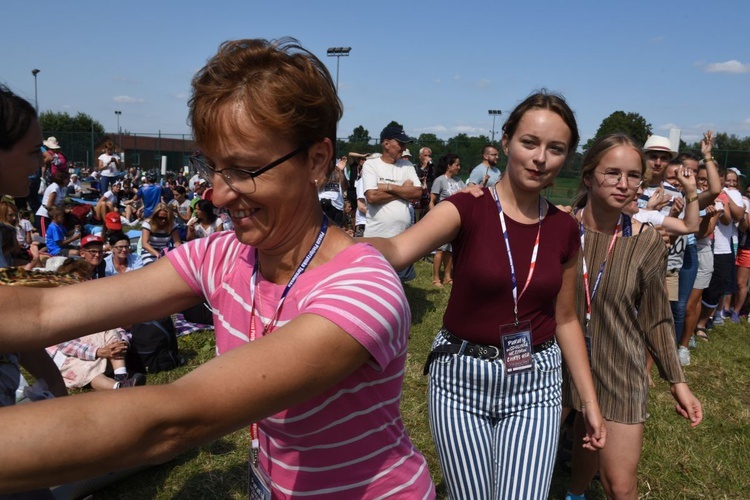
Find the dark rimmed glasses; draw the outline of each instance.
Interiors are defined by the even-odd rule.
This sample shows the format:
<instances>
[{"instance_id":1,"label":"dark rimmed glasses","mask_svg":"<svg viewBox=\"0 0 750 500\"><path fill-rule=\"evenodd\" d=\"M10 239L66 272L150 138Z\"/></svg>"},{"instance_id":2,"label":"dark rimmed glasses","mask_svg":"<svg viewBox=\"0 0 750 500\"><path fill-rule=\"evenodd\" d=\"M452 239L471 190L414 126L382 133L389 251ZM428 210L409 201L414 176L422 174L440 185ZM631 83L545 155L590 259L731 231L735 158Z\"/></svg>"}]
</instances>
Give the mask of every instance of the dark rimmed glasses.
<instances>
[{"instance_id":1,"label":"dark rimmed glasses","mask_svg":"<svg viewBox=\"0 0 750 500\"><path fill-rule=\"evenodd\" d=\"M221 170L217 170L208 164L199 152L190 158L190 164L202 178L213 185L213 178L216 174L220 175L231 189L241 194L250 194L254 193L256 189L255 182L256 177L289 160L307 149L309 145L303 144L288 154L260 168L254 170L250 170L235 168L225 168Z\"/></svg>"}]
</instances>

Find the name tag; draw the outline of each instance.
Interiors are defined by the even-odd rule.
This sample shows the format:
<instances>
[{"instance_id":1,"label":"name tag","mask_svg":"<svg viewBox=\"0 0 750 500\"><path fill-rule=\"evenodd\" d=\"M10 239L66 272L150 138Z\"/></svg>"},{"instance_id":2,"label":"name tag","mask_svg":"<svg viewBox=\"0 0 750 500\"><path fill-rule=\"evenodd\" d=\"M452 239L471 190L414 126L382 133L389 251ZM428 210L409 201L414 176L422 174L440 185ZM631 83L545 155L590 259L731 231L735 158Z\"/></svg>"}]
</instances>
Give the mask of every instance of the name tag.
<instances>
[{"instance_id":1,"label":"name tag","mask_svg":"<svg viewBox=\"0 0 750 500\"><path fill-rule=\"evenodd\" d=\"M249 466L249 482L248 495L251 500L271 500L270 480L266 475L262 469L258 467L250 461Z\"/></svg>"},{"instance_id":2,"label":"name tag","mask_svg":"<svg viewBox=\"0 0 750 500\"><path fill-rule=\"evenodd\" d=\"M500 327L503 352L503 356L506 374L512 374L528 372L533 368L533 360L531 327L529 321L522 321L517 327L515 324L505 325Z\"/></svg>"}]
</instances>

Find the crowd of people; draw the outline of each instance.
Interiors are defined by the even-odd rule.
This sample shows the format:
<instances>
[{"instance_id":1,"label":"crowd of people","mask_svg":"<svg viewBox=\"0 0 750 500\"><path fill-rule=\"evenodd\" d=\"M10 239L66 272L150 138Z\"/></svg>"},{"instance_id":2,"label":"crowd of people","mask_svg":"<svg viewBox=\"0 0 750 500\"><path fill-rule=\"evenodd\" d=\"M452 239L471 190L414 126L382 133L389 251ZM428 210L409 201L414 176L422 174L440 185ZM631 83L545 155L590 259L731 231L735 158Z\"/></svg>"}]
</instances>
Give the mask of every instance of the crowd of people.
<instances>
[{"instance_id":1,"label":"crowd of people","mask_svg":"<svg viewBox=\"0 0 750 500\"><path fill-rule=\"evenodd\" d=\"M700 154L676 151L668 138L652 135L643 146L622 133L599 137L585 152L578 194L569 207L552 205L542 196L578 146L580 136L573 110L562 96L543 91L530 94L507 116L500 143L487 145L463 184L460 157L448 153L433 164L431 148L421 146L414 164L407 146L414 142L400 126L386 126L380 134L380 153L334 158L336 126L343 110L325 65L291 39L227 41L194 78L189 112L199 153L191 157L192 179L126 171L110 143L98 159L101 192L90 215L97 232L82 224L68 226L66 199L86 189L62 167L56 138L43 141L35 113L3 88L3 108L11 101L29 117L12 128L1 114L11 140L0 144L0 189L23 201L27 175L49 176L31 226L32 203L0 202L0 216L17 234L12 245L3 245L2 264L41 262L40 255L61 256L67 273L78 273L84 282L61 289L0 288L2 302L15 305L0 312L0 348L11 367L46 348L54 362L30 372L48 376L61 397L60 383L97 390L141 386L146 380L123 363L129 340L123 325L156 319L207 302L215 318L217 358L172 384L66 398L0 411L1 490L20 491L143 463L160 463L187 448L245 426L252 436L249 488L252 498L300 494L330 498L432 498L435 494L425 460L409 439L399 409L411 314L402 283L415 278L414 263L433 252L433 286L450 291L447 308L425 364L430 427L449 498L548 498L563 419L576 411L569 500L581 499L597 471L609 498L635 498L652 362L669 384L679 414L695 427L703 421L703 406L687 385L683 367L690 364L690 350L716 324L739 321L745 310L750 264L750 200L738 190L742 172L717 165L712 155L713 132L704 133ZM75 433L59 429L50 437L49 411L63 420L82 411L91 415L91 433L116 425L120 432L113 442L78 445ZM71 299L89 302L91 313L82 318L65 307ZM69 451L40 463L36 458L52 448ZM146 405L154 410L133 419L132 409ZM140 228L136 250L127 228ZM504 172L497 168L501 151L508 161ZM112 294L135 299L111 304ZM29 429L23 440L8 429Z\"/></svg>"}]
</instances>

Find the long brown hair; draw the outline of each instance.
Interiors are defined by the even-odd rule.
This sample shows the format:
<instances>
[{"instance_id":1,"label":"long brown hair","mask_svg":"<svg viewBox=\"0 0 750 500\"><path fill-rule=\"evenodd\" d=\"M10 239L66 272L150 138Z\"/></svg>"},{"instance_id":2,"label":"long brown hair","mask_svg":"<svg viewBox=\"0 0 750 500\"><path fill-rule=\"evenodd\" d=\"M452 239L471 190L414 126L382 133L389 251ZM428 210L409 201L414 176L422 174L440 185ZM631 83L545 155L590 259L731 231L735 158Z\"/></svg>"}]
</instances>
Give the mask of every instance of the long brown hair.
<instances>
[{"instance_id":1,"label":"long brown hair","mask_svg":"<svg viewBox=\"0 0 750 500\"><path fill-rule=\"evenodd\" d=\"M0 222L10 225L12 225L9 219L10 214L14 213L18 214L18 209L16 205L6 200L0 200Z\"/></svg>"}]
</instances>

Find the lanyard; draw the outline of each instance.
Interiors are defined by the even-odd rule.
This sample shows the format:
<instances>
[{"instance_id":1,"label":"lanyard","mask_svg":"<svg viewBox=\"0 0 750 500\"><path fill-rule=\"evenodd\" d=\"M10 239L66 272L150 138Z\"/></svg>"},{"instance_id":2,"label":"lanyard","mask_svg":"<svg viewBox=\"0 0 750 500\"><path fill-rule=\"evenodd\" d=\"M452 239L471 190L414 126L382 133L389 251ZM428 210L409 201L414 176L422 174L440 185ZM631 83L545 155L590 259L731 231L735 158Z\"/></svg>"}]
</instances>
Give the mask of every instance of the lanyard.
<instances>
[{"instance_id":1,"label":"lanyard","mask_svg":"<svg viewBox=\"0 0 750 500\"><path fill-rule=\"evenodd\" d=\"M324 215L320 231L314 243L288 282L280 298L275 311L268 324L264 326L262 335L269 333L278 321L279 315L285 300L289 292L299 277L306 269L318 251L326 234L328 227L328 218ZM257 284L259 265L257 248L256 250L253 271L250 281L250 298L251 306L250 333L249 337L251 342L256 339L255 316L255 295ZM251 423L250 432L252 445L251 454L251 458L254 464L257 464L259 445L259 435L257 422ZM260 314L258 317L262 324ZM261 300L259 295L259 306Z\"/></svg>"},{"instance_id":2,"label":"lanyard","mask_svg":"<svg viewBox=\"0 0 750 500\"><path fill-rule=\"evenodd\" d=\"M586 327L591 317L592 303L599 285L608 259L620 231L623 227L623 215L620 214L616 227L603 261L600 267L592 289L589 293L589 278L585 255L584 228L582 221L583 217L583 208L581 211L581 222L579 222L579 229L581 245L582 267L582 271L587 304L586 317ZM630 236L631 231L630 220L631 219L627 218L625 227L623 231L623 236Z\"/></svg>"},{"instance_id":3,"label":"lanyard","mask_svg":"<svg viewBox=\"0 0 750 500\"><path fill-rule=\"evenodd\" d=\"M532 253L527 280L522 290L519 295L517 289L518 289L516 273L510 245L509 238L504 216L496 187L492 187L492 191L493 197L496 203L500 220L511 271L512 290L514 302L514 317L516 327L519 323L518 314L518 302L528 287L534 273L537 256L538 252L543 215L542 196L539 197L539 217L538 230Z\"/></svg>"}]
</instances>

